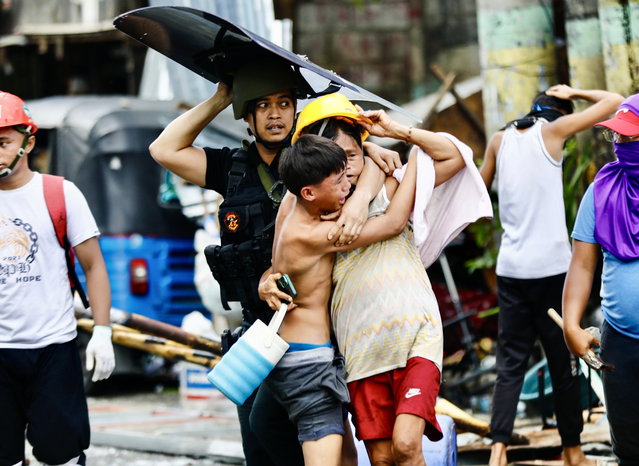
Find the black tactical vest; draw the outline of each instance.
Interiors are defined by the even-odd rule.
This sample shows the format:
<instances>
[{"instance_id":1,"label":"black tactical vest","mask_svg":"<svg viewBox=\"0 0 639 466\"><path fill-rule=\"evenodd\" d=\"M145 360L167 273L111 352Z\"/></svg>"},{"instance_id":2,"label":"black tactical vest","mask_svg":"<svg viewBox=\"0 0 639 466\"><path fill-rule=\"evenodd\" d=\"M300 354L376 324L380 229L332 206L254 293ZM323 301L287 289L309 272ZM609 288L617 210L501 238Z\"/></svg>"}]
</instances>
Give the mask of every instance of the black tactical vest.
<instances>
[{"instance_id":1,"label":"black tactical vest","mask_svg":"<svg viewBox=\"0 0 639 466\"><path fill-rule=\"evenodd\" d=\"M250 323L258 318L268 321L273 313L266 303L260 300L257 291L260 278L263 273L271 264L274 227L277 209L259 179L252 182L245 177L246 172L251 169L248 155L246 151L239 149L233 155L226 196L219 208L218 215L220 225L221 245L210 245L205 250L205 255L214 277L220 285L222 302L225 309L229 310L228 301L240 301L243 307L245 319Z\"/></svg>"}]
</instances>

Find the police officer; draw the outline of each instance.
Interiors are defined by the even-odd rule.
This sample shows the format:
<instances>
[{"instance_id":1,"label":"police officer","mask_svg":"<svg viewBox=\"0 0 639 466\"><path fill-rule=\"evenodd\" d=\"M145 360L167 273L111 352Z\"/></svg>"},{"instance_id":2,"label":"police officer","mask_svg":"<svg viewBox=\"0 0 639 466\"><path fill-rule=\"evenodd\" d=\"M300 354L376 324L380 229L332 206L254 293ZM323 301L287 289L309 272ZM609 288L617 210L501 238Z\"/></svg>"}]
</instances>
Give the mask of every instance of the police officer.
<instances>
[{"instance_id":1,"label":"police officer","mask_svg":"<svg viewBox=\"0 0 639 466\"><path fill-rule=\"evenodd\" d=\"M259 299L258 288L260 277L270 266L274 222L284 189L276 169L281 150L289 145L294 130L297 98L310 92L306 84L287 62L268 59L249 62L238 68L231 87L219 82L216 94L172 121L149 148L153 158L164 167L187 181L216 191L225 197L218 211L221 233L221 246L207 248L207 259L214 275L220 284L222 301L226 308L229 301L240 301L243 309L243 328L247 327L258 318L268 323L273 313L267 304ZM256 434L249 424L249 417L253 406L254 394L238 410L245 456L248 465L267 465L304 464L295 428L276 401L261 403L260 417L268 418L270 425ZM192 145L200 132L231 103L235 118L244 120L254 140L250 145L245 141L242 148L202 148ZM338 222L343 228L339 241L348 241L349 235L356 234L366 220L367 206L371 196L365 193L360 198L359 206L352 210L358 214L343 215ZM397 155L393 152L377 163L389 172L399 163ZM223 343L227 348L232 342L227 333Z\"/></svg>"}]
</instances>

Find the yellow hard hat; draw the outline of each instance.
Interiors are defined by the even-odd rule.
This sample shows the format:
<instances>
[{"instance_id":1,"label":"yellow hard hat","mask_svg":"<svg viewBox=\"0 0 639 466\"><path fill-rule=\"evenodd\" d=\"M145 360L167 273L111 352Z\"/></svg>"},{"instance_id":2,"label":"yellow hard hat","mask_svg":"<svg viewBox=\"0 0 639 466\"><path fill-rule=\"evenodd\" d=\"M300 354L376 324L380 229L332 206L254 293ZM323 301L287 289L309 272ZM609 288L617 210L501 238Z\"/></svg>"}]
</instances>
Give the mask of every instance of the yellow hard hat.
<instances>
[{"instance_id":1,"label":"yellow hard hat","mask_svg":"<svg viewBox=\"0 0 639 466\"><path fill-rule=\"evenodd\" d=\"M295 132L292 137L292 142L294 144L305 128L318 121L328 118L335 117L339 117L353 121L354 123L363 122L372 124L370 119L359 114L355 107L344 95L336 93L331 93L320 97L306 105L298 116ZM368 132L363 129L362 136L362 142L368 137Z\"/></svg>"}]
</instances>

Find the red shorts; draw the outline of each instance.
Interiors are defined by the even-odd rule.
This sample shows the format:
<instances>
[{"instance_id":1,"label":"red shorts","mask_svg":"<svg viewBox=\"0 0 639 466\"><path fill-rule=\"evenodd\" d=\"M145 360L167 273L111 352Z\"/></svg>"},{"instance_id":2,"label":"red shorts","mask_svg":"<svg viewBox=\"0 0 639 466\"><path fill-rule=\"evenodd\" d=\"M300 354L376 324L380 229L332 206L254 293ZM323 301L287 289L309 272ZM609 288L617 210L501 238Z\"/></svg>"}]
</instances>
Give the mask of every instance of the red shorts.
<instances>
[{"instance_id":1,"label":"red shorts","mask_svg":"<svg viewBox=\"0 0 639 466\"><path fill-rule=\"evenodd\" d=\"M392 438L393 428L397 415L406 413L416 415L424 419L426 423L424 434L432 441L440 440L443 436L435 414L435 404L440 386L440 371L432 361L418 356L408 359L406 367L396 369L348 383L351 400L350 407L352 414L357 438L361 440L386 439Z\"/></svg>"}]
</instances>

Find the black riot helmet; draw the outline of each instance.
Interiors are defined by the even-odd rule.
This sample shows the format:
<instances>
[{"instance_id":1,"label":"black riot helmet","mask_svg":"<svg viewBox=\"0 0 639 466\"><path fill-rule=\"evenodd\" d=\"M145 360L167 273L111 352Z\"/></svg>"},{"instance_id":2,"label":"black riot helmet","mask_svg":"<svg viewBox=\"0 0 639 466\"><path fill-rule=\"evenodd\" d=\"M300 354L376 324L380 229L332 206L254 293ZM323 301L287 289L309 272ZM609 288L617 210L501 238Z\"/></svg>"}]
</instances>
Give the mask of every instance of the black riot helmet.
<instances>
[{"instance_id":1,"label":"black riot helmet","mask_svg":"<svg viewBox=\"0 0 639 466\"><path fill-rule=\"evenodd\" d=\"M236 70L233 82L233 97L232 104L235 119L240 119L246 116L252 102L263 97L282 90L290 90L296 99L300 94L307 94L308 84L298 74L288 62L271 58L261 58L247 62Z\"/></svg>"},{"instance_id":2,"label":"black riot helmet","mask_svg":"<svg viewBox=\"0 0 639 466\"><path fill-rule=\"evenodd\" d=\"M235 119L245 118L247 114L255 112L255 102L261 98L279 91L290 90L296 105L298 97L305 97L313 91L308 84L301 76L288 62L272 57L267 58L261 57L249 61L237 68L233 81L233 98L232 103ZM252 134L249 128L249 133L254 136L255 140L270 149L281 149L290 145L291 139L295 129L295 121L289 133L282 141L274 142L266 142L257 134Z\"/></svg>"}]
</instances>

